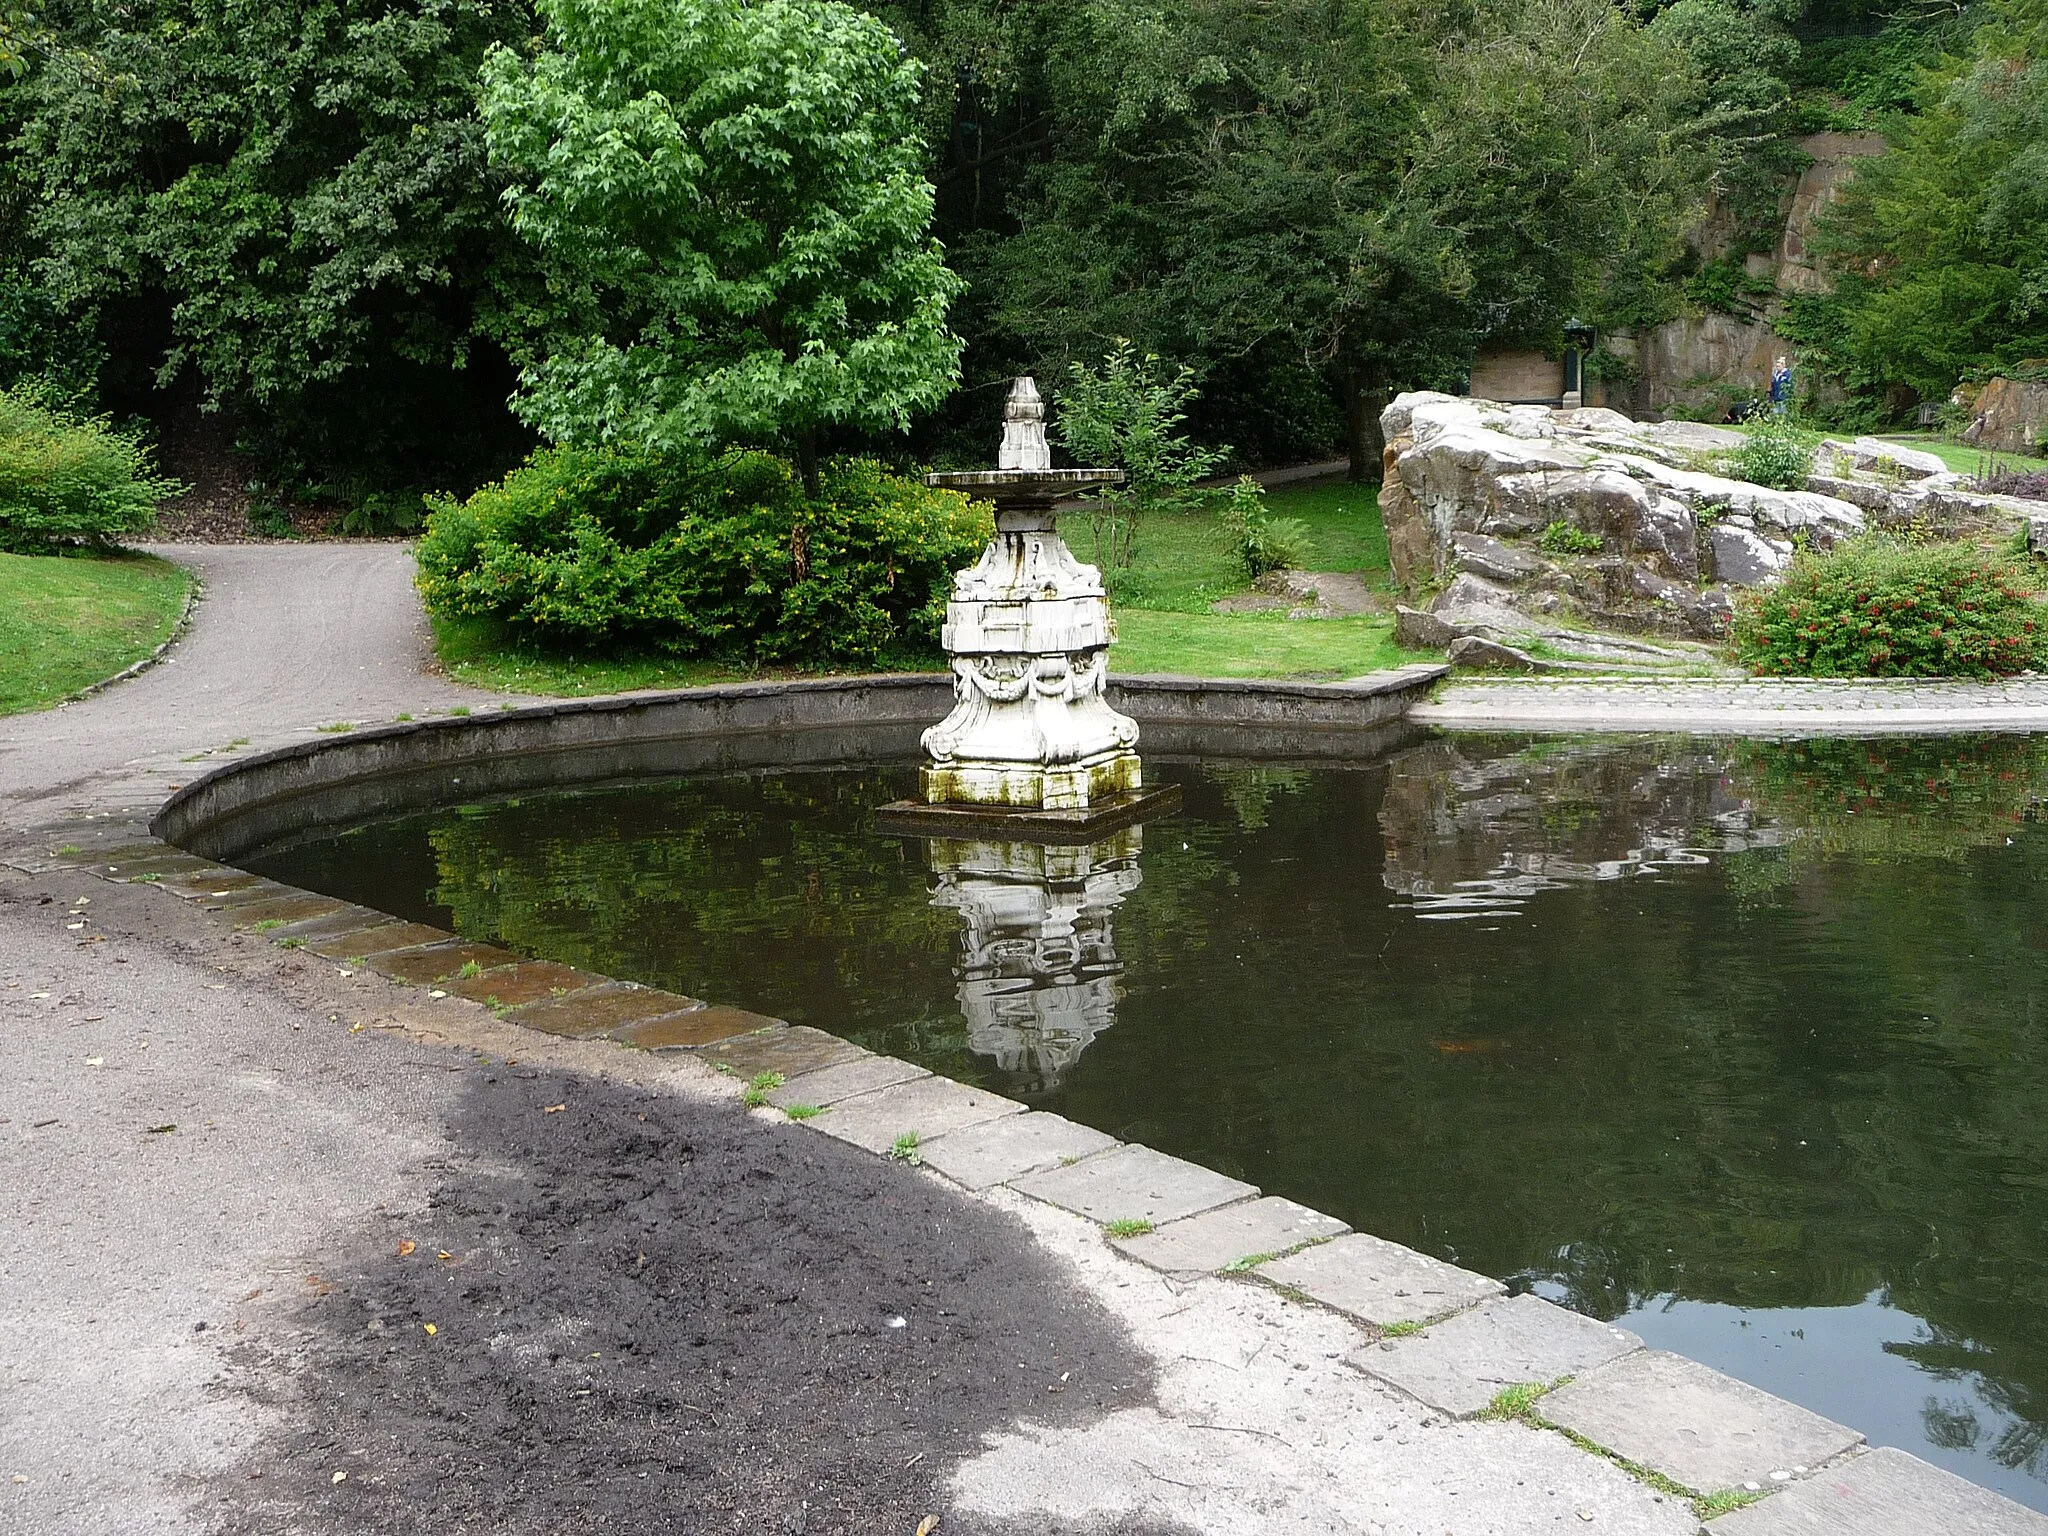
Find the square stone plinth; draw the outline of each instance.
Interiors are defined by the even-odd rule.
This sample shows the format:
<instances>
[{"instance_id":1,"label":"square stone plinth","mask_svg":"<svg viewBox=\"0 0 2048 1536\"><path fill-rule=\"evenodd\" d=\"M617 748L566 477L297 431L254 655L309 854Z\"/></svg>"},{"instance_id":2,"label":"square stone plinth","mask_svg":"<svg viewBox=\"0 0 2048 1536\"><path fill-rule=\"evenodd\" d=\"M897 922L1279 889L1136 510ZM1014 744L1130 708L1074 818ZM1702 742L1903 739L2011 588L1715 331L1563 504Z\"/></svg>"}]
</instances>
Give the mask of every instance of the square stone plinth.
<instances>
[{"instance_id":1,"label":"square stone plinth","mask_svg":"<svg viewBox=\"0 0 2048 1536\"><path fill-rule=\"evenodd\" d=\"M515 963L518 957L493 945L459 941L379 953L369 967L392 979L415 984L425 984L449 978L472 962L484 969Z\"/></svg>"},{"instance_id":2,"label":"square stone plinth","mask_svg":"<svg viewBox=\"0 0 2048 1536\"><path fill-rule=\"evenodd\" d=\"M703 1007L658 1017L614 1031L611 1038L638 1048L653 1050L696 1047L772 1027L781 1022L746 1010L720 1005L708 1005Z\"/></svg>"},{"instance_id":3,"label":"square stone plinth","mask_svg":"<svg viewBox=\"0 0 2048 1536\"><path fill-rule=\"evenodd\" d=\"M853 1043L806 1025L780 1025L751 1034L744 1035L700 1049L696 1054L708 1062L748 1079L764 1072L777 1072L787 1079L859 1059L868 1054Z\"/></svg>"},{"instance_id":4,"label":"square stone plinth","mask_svg":"<svg viewBox=\"0 0 2048 1536\"><path fill-rule=\"evenodd\" d=\"M939 1077L926 1076L837 1101L807 1123L829 1135L876 1152L888 1152L906 1135L915 1136L919 1147L926 1138L940 1138L947 1132L1022 1113L1024 1106L1006 1098Z\"/></svg>"},{"instance_id":5,"label":"square stone plinth","mask_svg":"<svg viewBox=\"0 0 2048 1536\"><path fill-rule=\"evenodd\" d=\"M1282 1198L1270 1196L1227 1206L1169 1223L1138 1237L1111 1239L1115 1247L1150 1266L1169 1273L1190 1274L1222 1270L1246 1260L1285 1254L1306 1244L1340 1238L1352 1229L1337 1219Z\"/></svg>"},{"instance_id":6,"label":"square stone plinth","mask_svg":"<svg viewBox=\"0 0 2048 1536\"><path fill-rule=\"evenodd\" d=\"M1039 1170L1074 1162L1118 1145L1113 1137L1053 1114L1032 1112L1004 1117L948 1133L920 1149L925 1164L969 1189L987 1189Z\"/></svg>"},{"instance_id":7,"label":"square stone plinth","mask_svg":"<svg viewBox=\"0 0 2048 1536\"><path fill-rule=\"evenodd\" d=\"M572 1038L585 1039L607 1034L626 1026L695 1007L698 1000L652 988L637 987L614 983L511 1009L504 1016L521 1026Z\"/></svg>"},{"instance_id":8,"label":"square stone plinth","mask_svg":"<svg viewBox=\"0 0 2048 1536\"><path fill-rule=\"evenodd\" d=\"M305 948L314 954L337 959L363 959L379 953L455 939L453 934L427 925L397 921L387 921L367 928L307 941Z\"/></svg>"},{"instance_id":9,"label":"square stone plinth","mask_svg":"<svg viewBox=\"0 0 2048 1536\"><path fill-rule=\"evenodd\" d=\"M1417 1335L1370 1344L1352 1354L1351 1362L1363 1371L1454 1417L1467 1418L1484 1410L1503 1388L1528 1383L1551 1384L1565 1376L1576 1376L1642 1346L1638 1336L1525 1294L1460 1313Z\"/></svg>"},{"instance_id":10,"label":"square stone plinth","mask_svg":"<svg viewBox=\"0 0 2048 1536\"><path fill-rule=\"evenodd\" d=\"M1296 1289L1319 1302L1365 1322L1379 1326L1423 1322L1468 1308L1505 1293L1502 1283L1368 1234L1353 1234L1264 1265L1257 1271L1262 1278Z\"/></svg>"},{"instance_id":11,"label":"square stone plinth","mask_svg":"<svg viewBox=\"0 0 2048 1536\"><path fill-rule=\"evenodd\" d=\"M470 1000L511 1008L570 996L585 990L610 984L609 977L552 962L527 960L492 968L475 977L450 979L445 990Z\"/></svg>"},{"instance_id":12,"label":"square stone plinth","mask_svg":"<svg viewBox=\"0 0 2048 1536\"><path fill-rule=\"evenodd\" d=\"M898 1059L864 1052L854 1059L793 1077L767 1094L768 1101L779 1108L801 1105L823 1108L840 1100L931 1075L923 1069Z\"/></svg>"},{"instance_id":13,"label":"square stone plinth","mask_svg":"<svg viewBox=\"0 0 2048 1536\"><path fill-rule=\"evenodd\" d=\"M1257 1187L1142 1146L1130 1145L1072 1164L1025 1176L1011 1183L1018 1191L1102 1223L1141 1219L1157 1226L1259 1195Z\"/></svg>"},{"instance_id":14,"label":"square stone plinth","mask_svg":"<svg viewBox=\"0 0 2048 1536\"><path fill-rule=\"evenodd\" d=\"M1640 1350L1602 1366L1543 1399L1539 1411L1545 1417L1638 1464L1662 1474L1700 1494L1771 1480L1772 1473L1820 1465L1862 1441L1861 1434L1686 1358L1661 1351Z\"/></svg>"},{"instance_id":15,"label":"square stone plinth","mask_svg":"<svg viewBox=\"0 0 2048 1536\"><path fill-rule=\"evenodd\" d=\"M1715 1536L2048 1536L2048 1518L1897 1449L1881 1448L1792 1484L1761 1502L1717 1519L1707 1528Z\"/></svg>"}]
</instances>

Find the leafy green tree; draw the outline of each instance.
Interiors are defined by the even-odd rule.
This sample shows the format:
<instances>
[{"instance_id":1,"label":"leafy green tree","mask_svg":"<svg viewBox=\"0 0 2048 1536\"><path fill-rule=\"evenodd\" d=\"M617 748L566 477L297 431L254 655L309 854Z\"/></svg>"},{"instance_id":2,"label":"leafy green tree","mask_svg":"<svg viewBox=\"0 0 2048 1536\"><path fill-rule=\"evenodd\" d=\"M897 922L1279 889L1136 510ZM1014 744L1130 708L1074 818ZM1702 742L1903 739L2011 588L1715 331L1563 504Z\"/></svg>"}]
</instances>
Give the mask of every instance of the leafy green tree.
<instances>
[{"instance_id":1,"label":"leafy green tree","mask_svg":"<svg viewBox=\"0 0 2048 1536\"><path fill-rule=\"evenodd\" d=\"M488 44L529 33L532 14L520 0L143 0L118 7L61 0L46 13L34 67L8 94L18 115L13 172L34 194L26 235L44 294L74 317L96 325L130 367L164 387L188 376L211 402L232 409L271 459L299 476L363 475L386 483L476 474L517 453L518 433L502 408L512 370L492 339L526 286L525 260L506 232L473 108L475 72Z\"/></svg>"},{"instance_id":2,"label":"leafy green tree","mask_svg":"<svg viewBox=\"0 0 2048 1536\"><path fill-rule=\"evenodd\" d=\"M1899 386L1922 398L1943 398L1961 377L2048 354L2048 7L2039 0L1994 0L1991 22L1977 29L1969 56L1950 59L1926 81L1923 112L1900 121L1890 153L1863 166L1817 231L1816 243L1837 280L1833 297L1801 305L1794 319L1828 364L1854 387L1897 410L1908 403Z\"/></svg>"},{"instance_id":3,"label":"leafy green tree","mask_svg":"<svg viewBox=\"0 0 2048 1536\"><path fill-rule=\"evenodd\" d=\"M1317 0L1161 0L1149 5L1097 0L1063 23L1047 75L1049 153L1017 186L1018 231L985 250L997 304L991 321L1039 357L1065 363L1119 334L1207 373L1247 362L1311 370L1335 382L1345 405L1355 475L1378 477L1378 411L1396 384L1453 383L1483 340L1547 340L1570 311L1613 309L1676 255L1681 234L1703 203L1715 157L1690 131L1696 95L1689 57L1603 0L1482 3L1453 11L1412 1L1354 8Z\"/></svg>"},{"instance_id":4,"label":"leafy green tree","mask_svg":"<svg viewBox=\"0 0 2048 1536\"><path fill-rule=\"evenodd\" d=\"M549 45L530 63L501 47L485 61L481 107L494 159L519 177L512 199L516 227L540 250L562 304L525 379L518 407L546 436L562 441L628 439L666 450L749 442L793 447L808 491L817 493L820 429L900 430L954 386L961 344L946 325L947 308L961 287L930 235L933 198L915 125L920 69L881 22L834 0L544 0Z\"/></svg>"}]
</instances>

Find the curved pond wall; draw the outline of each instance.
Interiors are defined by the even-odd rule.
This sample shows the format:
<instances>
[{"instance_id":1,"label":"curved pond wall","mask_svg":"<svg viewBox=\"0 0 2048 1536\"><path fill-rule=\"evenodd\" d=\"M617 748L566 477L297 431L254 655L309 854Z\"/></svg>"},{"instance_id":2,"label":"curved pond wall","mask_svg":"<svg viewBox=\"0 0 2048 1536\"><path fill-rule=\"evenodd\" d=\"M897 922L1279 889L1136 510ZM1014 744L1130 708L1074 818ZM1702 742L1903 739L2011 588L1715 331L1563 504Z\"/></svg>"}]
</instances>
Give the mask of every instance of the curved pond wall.
<instances>
[{"instance_id":1,"label":"curved pond wall","mask_svg":"<svg viewBox=\"0 0 2048 1536\"><path fill-rule=\"evenodd\" d=\"M151 822L154 836L207 857L226 861L306 827L390 815L455 799L484 798L538 788L661 775L903 761L916 755L919 734L951 708L951 677L945 674L897 674L843 679L734 685L546 704L493 713L374 727L253 756L218 768L173 795ZM1336 685L1140 676L1111 679L1110 700L1145 728L1141 749L1154 758L1199 755L1305 761L1356 760L1385 752L1411 730L1402 717L1448 669L1419 665Z\"/></svg>"}]
</instances>

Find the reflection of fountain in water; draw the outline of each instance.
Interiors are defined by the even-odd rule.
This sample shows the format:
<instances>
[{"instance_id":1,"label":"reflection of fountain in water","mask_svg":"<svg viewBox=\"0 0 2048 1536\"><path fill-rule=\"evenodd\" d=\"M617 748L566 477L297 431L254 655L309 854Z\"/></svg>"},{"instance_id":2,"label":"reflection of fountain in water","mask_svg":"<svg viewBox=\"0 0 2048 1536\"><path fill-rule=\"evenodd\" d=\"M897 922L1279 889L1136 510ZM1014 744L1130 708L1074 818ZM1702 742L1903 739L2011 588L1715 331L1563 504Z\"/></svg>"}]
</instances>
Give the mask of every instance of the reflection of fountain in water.
<instances>
[{"instance_id":1,"label":"reflection of fountain in water","mask_svg":"<svg viewBox=\"0 0 2048 1536\"><path fill-rule=\"evenodd\" d=\"M1101 842L1080 846L933 838L928 842L929 860L935 876L932 905L956 909L965 924L957 973L959 1006L966 1019L970 1046L1038 1089L1050 1088L1073 1065L1096 1035L1113 1024L1122 967L1114 948L1110 917L1139 882L1140 829L1131 827Z\"/></svg>"}]
</instances>

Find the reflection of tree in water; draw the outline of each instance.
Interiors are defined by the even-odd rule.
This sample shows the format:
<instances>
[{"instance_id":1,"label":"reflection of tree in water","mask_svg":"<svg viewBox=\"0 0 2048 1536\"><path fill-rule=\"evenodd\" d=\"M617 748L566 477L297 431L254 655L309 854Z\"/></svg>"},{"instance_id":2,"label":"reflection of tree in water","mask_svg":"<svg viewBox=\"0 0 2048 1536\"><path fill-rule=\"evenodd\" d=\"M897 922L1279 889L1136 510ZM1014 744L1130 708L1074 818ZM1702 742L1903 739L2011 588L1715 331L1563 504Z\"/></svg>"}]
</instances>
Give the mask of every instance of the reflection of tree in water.
<instances>
[{"instance_id":1,"label":"reflection of tree in water","mask_svg":"<svg viewBox=\"0 0 2048 1536\"><path fill-rule=\"evenodd\" d=\"M1238 827L1244 831L1257 831L1267 826L1275 799L1284 795L1298 795L1309 786L1310 776L1306 769L1211 763L1202 765L1201 771L1205 780L1218 789L1234 814Z\"/></svg>"},{"instance_id":2,"label":"reflection of tree in water","mask_svg":"<svg viewBox=\"0 0 2048 1536\"><path fill-rule=\"evenodd\" d=\"M1889 1348L1939 1378L1970 1382L1980 1420L1952 1402L1928 1419L1929 1436L1961 1437L2005 1465L2047 1476L2048 1354L2036 1322L2048 1279L2048 1114L2048 841L2033 825L2048 770L2048 743L2021 737L1760 743L1445 741L1396 759L1382 810L1387 886L1426 904L1485 885L1485 945L1434 942L1444 924L1415 922L1388 942L1395 971L1433 975L1403 1006L1447 1020L1434 1028L1444 1061L1406 1070L1426 1104L1409 1130L1467 1183L1463 1190L1391 1141L1388 1206L1412 1215L1349 1214L1363 1226L1427 1241L1433 1223L1476 1266L1543 1282L1580 1310L1610 1318L1667 1295L1746 1307L1857 1305L1873 1293L1926 1323L1927 1337ZM1663 860L1681 849L1705 850L1706 868L1680 874Z\"/></svg>"}]
</instances>

